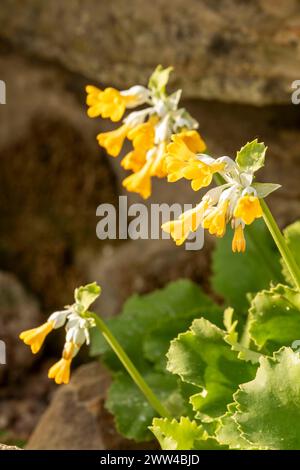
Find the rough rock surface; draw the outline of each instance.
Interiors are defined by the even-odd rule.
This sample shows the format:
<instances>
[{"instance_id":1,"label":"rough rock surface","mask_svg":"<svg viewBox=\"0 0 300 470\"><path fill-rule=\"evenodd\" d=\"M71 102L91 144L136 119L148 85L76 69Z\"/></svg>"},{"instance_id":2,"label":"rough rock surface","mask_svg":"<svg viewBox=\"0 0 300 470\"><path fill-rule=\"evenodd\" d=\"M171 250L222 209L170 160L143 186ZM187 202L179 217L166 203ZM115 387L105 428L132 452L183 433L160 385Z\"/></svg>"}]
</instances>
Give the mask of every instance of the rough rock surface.
<instances>
[{"instance_id":1,"label":"rough rock surface","mask_svg":"<svg viewBox=\"0 0 300 470\"><path fill-rule=\"evenodd\" d=\"M0 364L0 383L9 379L13 379L19 375L21 370L27 370L33 363L35 358L31 353L29 348L24 346L24 344L19 340L18 336L21 331L27 329L32 325L38 325L42 317L38 304L23 288L15 276L11 274L0 272L0 339L5 342L6 350L6 365Z\"/></svg>"},{"instance_id":2,"label":"rough rock surface","mask_svg":"<svg viewBox=\"0 0 300 470\"><path fill-rule=\"evenodd\" d=\"M110 381L108 374L98 363L94 362L79 368L73 376L69 385L60 387L53 399L51 404L44 414L25 448L33 450L41 449L72 450L78 449L83 450L116 450L154 448L152 443L138 445L121 437L115 430L112 417L104 408L106 391Z\"/></svg>"},{"instance_id":3,"label":"rough rock surface","mask_svg":"<svg viewBox=\"0 0 300 470\"><path fill-rule=\"evenodd\" d=\"M87 245L97 249L99 245L95 233L95 209L102 202L114 202L117 190L114 175L107 158L96 143L96 123L87 118L83 99L84 81L72 80L70 76L54 67L45 68L24 60L15 54L0 57L1 78L6 81L8 93L7 104L0 107L0 143L1 163L0 184L1 188L0 215L2 221L0 229L0 262L2 269L15 272L26 287L32 291L42 303L45 315L70 301L75 286L86 281L76 267L76 253ZM78 85L83 101L78 103L75 90Z\"/></svg>"},{"instance_id":4,"label":"rough rock surface","mask_svg":"<svg viewBox=\"0 0 300 470\"><path fill-rule=\"evenodd\" d=\"M83 3L77 0L71 2L28 0L24 3L17 0L2 0L0 15L0 36L21 50L37 57L58 62L68 69L105 84L111 83L123 87L138 82L144 83L150 72L158 63L176 66L176 85L182 87L187 97L256 104L277 103L290 103L291 83L299 78L300 60L300 6L298 0L257 0L253 1L229 0L158 0L154 2L113 0L104 4L96 0L87 0Z\"/></svg>"}]
</instances>

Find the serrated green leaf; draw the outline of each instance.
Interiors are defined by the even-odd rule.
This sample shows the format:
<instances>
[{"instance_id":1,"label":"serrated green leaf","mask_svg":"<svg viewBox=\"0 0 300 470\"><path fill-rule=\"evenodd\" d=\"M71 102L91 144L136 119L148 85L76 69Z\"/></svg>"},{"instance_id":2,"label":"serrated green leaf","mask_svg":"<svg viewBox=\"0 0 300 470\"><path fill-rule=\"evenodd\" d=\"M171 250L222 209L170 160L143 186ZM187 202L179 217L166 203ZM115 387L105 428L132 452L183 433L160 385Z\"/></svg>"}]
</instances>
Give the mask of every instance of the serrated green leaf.
<instances>
[{"instance_id":1,"label":"serrated green leaf","mask_svg":"<svg viewBox=\"0 0 300 470\"><path fill-rule=\"evenodd\" d=\"M227 445L230 449L241 450L252 450L255 448L242 436L237 424L233 417L234 413L236 410L236 405L232 404L231 407L232 411L228 411L220 420L220 424L216 432L216 438L220 445Z\"/></svg>"},{"instance_id":2,"label":"serrated green leaf","mask_svg":"<svg viewBox=\"0 0 300 470\"><path fill-rule=\"evenodd\" d=\"M298 266L300 266L300 222L299 220L284 229L284 236L287 244ZM286 266L282 260L282 266L283 274L287 282L293 285L294 283Z\"/></svg>"},{"instance_id":3,"label":"serrated green leaf","mask_svg":"<svg viewBox=\"0 0 300 470\"><path fill-rule=\"evenodd\" d=\"M213 419L223 415L226 411L227 404L232 402L232 396L239 384L249 380L254 376L256 367L249 363L240 361L237 357L237 355L225 341L226 332L204 319L200 319L194 321L189 331L185 333L180 334L177 339L173 340L167 355L168 359L168 370L173 373L179 375L182 380L200 388L198 393L190 398L192 404L199 417L206 420Z\"/></svg>"},{"instance_id":4,"label":"serrated green leaf","mask_svg":"<svg viewBox=\"0 0 300 470\"><path fill-rule=\"evenodd\" d=\"M249 331L251 339L254 341L260 350L267 354L271 354L282 346L290 346L294 340L300 339L300 293L293 289L283 285L279 285L267 291L263 291L257 294L252 301L250 312L250 318Z\"/></svg>"},{"instance_id":5,"label":"serrated green leaf","mask_svg":"<svg viewBox=\"0 0 300 470\"><path fill-rule=\"evenodd\" d=\"M241 254L233 253L231 248L231 244L233 233L230 227L223 238L217 240L212 259L213 263L213 273L211 281L213 287L216 292L224 297L225 301L239 313L244 313L248 310L249 304L247 297L247 293L255 293L261 290L269 287L271 281L276 282L280 282L283 280L280 266L280 257L272 239L265 226L263 221L258 220L244 230L247 243L246 252Z\"/></svg>"},{"instance_id":6,"label":"serrated green leaf","mask_svg":"<svg viewBox=\"0 0 300 470\"><path fill-rule=\"evenodd\" d=\"M234 321L233 318L234 313L234 309L230 307L229 307L225 309L223 317L223 322L227 332L229 333L234 332L237 324L237 320Z\"/></svg>"},{"instance_id":7,"label":"serrated green leaf","mask_svg":"<svg viewBox=\"0 0 300 470\"><path fill-rule=\"evenodd\" d=\"M167 83L168 83L170 73L172 72L173 68L174 67L171 67L163 68L162 65L158 65L155 70L151 76L149 80L148 86L150 90L151 90L156 94L160 95L165 93Z\"/></svg>"},{"instance_id":8,"label":"serrated green leaf","mask_svg":"<svg viewBox=\"0 0 300 470\"><path fill-rule=\"evenodd\" d=\"M267 148L263 143L259 143L257 139L256 139L251 142L249 142L238 151L236 158L236 162L243 171L252 173L257 171L264 165L265 155Z\"/></svg>"},{"instance_id":9,"label":"serrated green leaf","mask_svg":"<svg viewBox=\"0 0 300 470\"><path fill-rule=\"evenodd\" d=\"M252 187L254 187L257 193L258 198L262 199L266 197L272 193L282 187L280 186L282 185L270 183L254 183L253 182Z\"/></svg>"},{"instance_id":10,"label":"serrated green leaf","mask_svg":"<svg viewBox=\"0 0 300 470\"><path fill-rule=\"evenodd\" d=\"M154 439L148 428L151 424L153 419L157 414L149 404L140 391L126 372L118 372L115 376L113 382L108 391L108 397L105 405L110 412L114 414L116 425L119 432L129 439L133 439L139 442ZM179 416L185 412L185 405L179 392L176 378L168 374L149 372L143 377L158 398L170 412L174 416Z\"/></svg>"},{"instance_id":11,"label":"serrated green leaf","mask_svg":"<svg viewBox=\"0 0 300 470\"><path fill-rule=\"evenodd\" d=\"M164 355L167 351L171 339L189 326L193 319L199 315L206 315L214 321L222 323L222 309L218 306L195 284L187 280L180 280L166 286L165 288L143 296L133 296L124 305L122 314L107 321L109 327L138 369L153 388L157 396L163 396L167 407L172 411L172 416L179 416L183 413L187 416L191 415L191 405L183 398L178 378L173 376L166 371ZM118 359L100 335L97 333L95 343L95 329L91 330L92 338L92 353L96 355L102 354L106 364L114 371L122 371L121 376L117 375L116 382L112 385L109 402L110 409L115 415L120 431L128 437L143 441L149 433L147 429L154 415L151 409L130 378L124 377L123 367ZM145 417L140 419L140 414Z\"/></svg>"},{"instance_id":12,"label":"serrated green leaf","mask_svg":"<svg viewBox=\"0 0 300 470\"><path fill-rule=\"evenodd\" d=\"M283 348L275 353L273 358L262 357L256 376L251 382L241 385L239 390L234 396L237 408L233 416L238 426L242 436L254 446L276 450L300 450L300 356L289 348Z\"/></svg>"},{"instance_id":13,"label":"serrated green leaf","mask_svg":"<svg viewBox=\"0 0 300 470\"><path fill-rule=\"evenodd\" d=\"M236 356L241 360L245 361L250 362L253 364L258 364L260 359L261 355L255 351L251 350L248 348L237 342L232 340L232 336L228 335L225 336L225 341L229 344L231 345L231 349L239 354Z\"/></svg>"},{"instance_id":14,"label":"serrated green leaf","mask_svg":"<svg viewBox=\"0 0 300 470\"><path fill-rule=\"evenodd\" d=\"M172 419L155 418L150 429L160 443L162 450L221 450L222 448L214 438L209 437L201 425L200 425L186 417L181 417L179 421Z\"/></svg>"},{"instance_id":15,"label":"serrated green leaf","mask_svg":"<svg viewBox=\"0 0 300 470\"><path fill-rule=\"evenodd\" d=\"M100 296L101 292L101 287L95 282L88 284L75 289L74 295L75 301L80 306L82 307L83 311L84 311L88 310L91 304Z\"/></svg>"},{"instance_id":16,"label":"serrated green leaf","mask_svg":"<svg viewBox=\"0 0 300 470\"><path fill-rule=\"evenodd\" d=\"M145 336L143 349L145 357L150 361L155 363L155 368L161 370L166 370L166 357L171 341L177 336L179 332L183 332L187 330L195 318L206 318L218 326L222 326L222 308L216 305L212 307L208 307L208 306L185 312L183 316L178 315L176 321L171 322L168 318L160 323L158 327Z\"/></svg>"}]
</instances>

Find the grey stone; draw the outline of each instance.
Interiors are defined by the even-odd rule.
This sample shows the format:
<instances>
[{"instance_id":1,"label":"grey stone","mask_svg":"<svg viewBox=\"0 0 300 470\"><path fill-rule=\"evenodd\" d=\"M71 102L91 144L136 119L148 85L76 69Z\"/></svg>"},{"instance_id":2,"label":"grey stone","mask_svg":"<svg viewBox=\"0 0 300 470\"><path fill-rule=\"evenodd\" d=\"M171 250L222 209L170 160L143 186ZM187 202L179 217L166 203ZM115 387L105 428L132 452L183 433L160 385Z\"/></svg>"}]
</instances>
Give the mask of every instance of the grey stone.
<instances>
[{"instance_id":1,"label":"grey stone","mask_svg":"<svg viewBox=\"0 0 300 470\"><path fill-rule=\"evenodd\" d=\"M24 371L30 367L35 360L35 356L33 356L29 348L20 341L19 336L22 330L28 329L38 325L42 320L42 316L38 304L34 298L27 293L14 275L0 271L0 339L5 342L6 350L6 365L0 365L0 382L8 379L8 377L13 378L17 377L20 371Z\"/></svg>"},{"instance_id":2,"label":"grey stone","mask_svg":"<svg viewBox=\"0 0 300 470\"><path fill-rule=\"evenodd\" d=\"M290 103L291 82L299 78L300 60L299 50L300 6L298 0L258 0L246 2L231 0L158 0L151 2L144 0L112 0L106 3L95 0L64 2L57 0L42 2L38 0L2 0L0 15L0 36L21 52L62 64L65 68L88 77L91 81L123 87L138 83L145 83L150 73L157 64L173 65L176 71L171 84L183 88L185 97L255 104Z\"/></svg>"},{"instance_id":3,"label":"grey stone","mask_svg":"<svg viewBox=\"0 0 300 470\"><path fill-rule=\"evenodd\" d=\"M60 387L41 419L29 440L26 449L35 450L46 450L50 449L61 450L94 450L117 450L147 448L153 448L153 443L148 443L139 445L122 438L115 430L112 417L104 408L105 395L110 381L108 374L99 363L94 362L80 367L74 374L69 385Z\"/></svg>"}]
</instances>

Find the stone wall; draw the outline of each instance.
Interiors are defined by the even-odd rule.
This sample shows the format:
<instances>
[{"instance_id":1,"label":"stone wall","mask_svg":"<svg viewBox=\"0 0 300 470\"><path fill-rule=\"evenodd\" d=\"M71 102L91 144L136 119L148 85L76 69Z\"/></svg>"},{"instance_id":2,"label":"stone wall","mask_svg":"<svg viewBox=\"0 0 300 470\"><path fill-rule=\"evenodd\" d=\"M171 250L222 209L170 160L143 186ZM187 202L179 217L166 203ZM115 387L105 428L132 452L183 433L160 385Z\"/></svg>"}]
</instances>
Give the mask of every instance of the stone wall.
<instances>
[{"instance_id":1,"label":"stone wall","mask_svg":"<svg viewBox=\"0 0 300 470\"><path fill-rule=\"evenodd\" d=\"M176 74L173 84L183 88L186 97L256 104L289 103L291 82L298 78L300 66L300 6L298 0L184 0L156 0L151 2L144 0L114 0L103 2L92 0L65 2L58 0L43 2L39 0L1 0L0 25L1 36L18 48L36 57L58 62L68 69L102 83L113 83L120 87L139 82L144 82L157 63L176 66Z\"/></svg>"}]
</instances>

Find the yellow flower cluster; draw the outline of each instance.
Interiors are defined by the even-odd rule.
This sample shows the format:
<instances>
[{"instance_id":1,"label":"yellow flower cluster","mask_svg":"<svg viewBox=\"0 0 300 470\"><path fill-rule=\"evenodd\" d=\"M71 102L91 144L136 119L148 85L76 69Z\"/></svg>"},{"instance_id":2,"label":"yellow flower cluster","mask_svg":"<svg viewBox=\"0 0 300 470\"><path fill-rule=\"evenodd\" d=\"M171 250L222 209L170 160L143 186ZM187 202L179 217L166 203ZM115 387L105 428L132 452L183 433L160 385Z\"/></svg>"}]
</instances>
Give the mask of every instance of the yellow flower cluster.
<instances>
[{"instance_id":1,"label":"yellow flower cluster","mask_svg":"<svg viewBox=\"0 0 300 470\"><path fill-rule=\"evenodd\" d=\"M204 151L206 147L200 136L194 129L198 125L183 108L177 108L180 97L180 91L168 96L165 91L165 87L170 69L158 68L150 79L148 88L140 86L135 86L122 92L110 87L103 90L91 85L86 87L87 94L88 116L95 117L110 118L114 123L122 119L126 109L145 104L149 105L144 109L130 113L123 121L122 125L115 130L98 134L97 138L99 145L105 148L108 154L118 158L126 138L131 142L132 148L122 160L120 165L126 170L131 170L132 174L123 180L123 185L128 191L138 193L146 200L151 194L151 177L165 178L167 174L165 162L166 148L172 134L179 131L185 131L185 142L188 147L192 145L191 150Z\"/></svg>"},{"instance_id":2,"label":"yellow flower cluster","mask_svg":"<svg viewBox=\"0 0 300 470\"><path fill-rule=\"evenodd\" d=\"M216 159L201 153L201 146L196 138L189 134L189 146L187 141L187 137L183 132L172 136L172 142L167 146L166 167L169 182L174 182L182 178L191 180L192 189L196 191L209 185L212 181L213 176L216 172L223 177L224 184L209 191L204 195L200 203L193 209L183 213L177 220L167 222L162 225L162 229L171 235L177 245L183 244L191 232L195 232L200 225L211 234L222 238L226 231L226 226L230 221L234 231L232 246L233 252L244 252L246 248L246 243L244 235L244 227L263 215L257 192L252 184L254 171L245 171L234 161L228 157L223 157Z\"/></svg>"},{"instance_id":3,"label":"yellow flower cluster","mask_svg":"<svg viewBox=\"0 0 300 470\"><path fill-rule=\"evenodd\" d=\"M69 383L71 362L73 358L78 351L80 346L72 341L69 341L65 343L61 359L49 369L48 377L54 379L57 384L65 383ZM50 317L47 322L36 328L25 331L20 334L20 339L24 341L25 344L30 346L33 354L38 353L42 346L47 336L53 329L57 328L57 318ZM55 313L58 313L66 319L65 311Z\"/></svg>"},{"instance_id":4,"label":"yellow flower cluster","mask_svg":"<svg viewBox=\"0 0 300 470\"><path fill-rule=\"evenodd\" d=\"M44 324L32 329L24 331L20 334L20 338L26 345L30 346L33 355L39 352L46 338L51 331L65 326L66 336L61 359L50 368L48 375L49 378L54 379L57 384L68 383L70 376L70 370L72 361L84 343L89 344L90 337L89 332L90 328L95 327L95 321L88 311L90 304L100 295L101 289L95 282L81 287L75 290L75 303L67 307L63 310L52 313Z\"/></svg>"}]
</instances>

